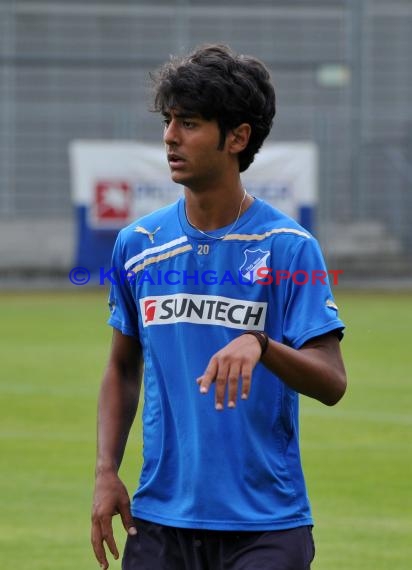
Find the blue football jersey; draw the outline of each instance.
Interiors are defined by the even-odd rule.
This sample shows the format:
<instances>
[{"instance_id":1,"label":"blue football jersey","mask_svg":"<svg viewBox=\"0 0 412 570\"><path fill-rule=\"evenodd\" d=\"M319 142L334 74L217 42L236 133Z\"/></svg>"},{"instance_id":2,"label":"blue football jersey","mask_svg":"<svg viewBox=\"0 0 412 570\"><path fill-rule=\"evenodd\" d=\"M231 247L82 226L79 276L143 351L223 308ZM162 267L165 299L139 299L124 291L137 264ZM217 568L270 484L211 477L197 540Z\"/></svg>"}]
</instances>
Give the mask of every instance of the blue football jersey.
<instances>
[{"instance_id":1,"label":"blue football jersey","mask_svg":"<svg viewBox=\"0 0 412 570\"><path fill-rule=\"evenodd\" d=\"M118 276L110 291L110 324L124 334L139 337L144 357L143 463L138 487L132 502L132 516L171 526L220 530L257 530L286 529L313 523L301 465L298 436L298 394L260 363L254 369L250 396L246 401L239 398L236 408L216 411L214 405L214 384L207 395L200 394L196 380L204 371L211 356L245 330L265 330L271 338L297 349L310 339L334 330L343 330L332 295L323 258L316 240L292 219L257 198L233 228L222 228L210 234L224 239L212 239L203 235L187 222L183 199L140 219L119 232L112 260Z\"/></svg>"}]
</instances>

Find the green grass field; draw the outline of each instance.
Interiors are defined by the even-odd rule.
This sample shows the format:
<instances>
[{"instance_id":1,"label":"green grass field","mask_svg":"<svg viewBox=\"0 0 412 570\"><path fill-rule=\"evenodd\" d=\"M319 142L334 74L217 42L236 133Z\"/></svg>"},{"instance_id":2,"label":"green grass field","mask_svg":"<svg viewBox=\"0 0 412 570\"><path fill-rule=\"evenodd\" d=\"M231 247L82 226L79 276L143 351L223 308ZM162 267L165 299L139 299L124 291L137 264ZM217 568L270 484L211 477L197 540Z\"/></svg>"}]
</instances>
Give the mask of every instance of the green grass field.
<instances>
[{"instance_id":1,"label":"green grass field","mask_svg":"<svg viewBox=\"0 0 412 570\"><path fill-rule=\"evenodd\" d=\"M1 339L0 410L1 414L0 463L1 514L0 521L0 570L85 570L98 568L89 546L89 520L95 449L95 416L97 392L109 347L111 332L106 325L106 292L78 289L68 292L0 293ZM316 523L315 532L317 555L313 570L408 570L412 556L412 347L412 293L347 293L337 290L336 297L348 329L343 345L350 386L344 400L333 409L314 401L302 398L302 451L307 481ZM131 492L135 486L139 460L140 436L137 427L133 431L122 473ZM123 534L117 520L116 528L119 544L123 543ZM110 568L119 570L120 562L112 562Z\"/></svg>"}]
</instances>

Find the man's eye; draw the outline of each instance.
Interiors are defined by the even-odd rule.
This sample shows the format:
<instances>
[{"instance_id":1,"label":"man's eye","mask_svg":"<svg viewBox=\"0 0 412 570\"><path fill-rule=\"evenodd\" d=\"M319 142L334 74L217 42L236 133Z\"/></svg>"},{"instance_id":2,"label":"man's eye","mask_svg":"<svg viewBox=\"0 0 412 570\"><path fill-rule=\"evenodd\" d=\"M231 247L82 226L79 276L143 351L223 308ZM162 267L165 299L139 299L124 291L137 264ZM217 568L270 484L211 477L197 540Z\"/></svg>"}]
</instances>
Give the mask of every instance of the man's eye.
<instances>
[{"instance_id":1,"label":"man's eye","mask_svg":"<svg viewBox=\"0 0 412 570\"><path fill-rule=\"evenodd\" d=\"M170 123L170 120L168 119L163 119L162 123L164 127L168 127Z\"/></svg>"},{"instance_id":2,"label":"man's eye","mask_svg":"<svg viewBox=\"0 0 412 570\"><path fill-rule=\"evenodd\" d=\"M185 128L191 129L192 128L195 126L195 123L191 121L183 121L182 124L184 127Z\"/></svg>"}]
</instances>

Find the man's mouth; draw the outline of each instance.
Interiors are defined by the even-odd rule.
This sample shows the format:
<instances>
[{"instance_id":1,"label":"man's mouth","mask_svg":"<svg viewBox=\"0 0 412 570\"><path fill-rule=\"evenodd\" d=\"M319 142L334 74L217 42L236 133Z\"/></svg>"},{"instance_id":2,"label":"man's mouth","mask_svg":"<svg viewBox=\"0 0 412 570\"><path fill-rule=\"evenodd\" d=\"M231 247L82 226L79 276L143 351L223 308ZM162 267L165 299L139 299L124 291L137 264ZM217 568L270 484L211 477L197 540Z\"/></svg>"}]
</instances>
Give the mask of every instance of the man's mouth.
<instances>
[{"instance_id":1,"label":"man's mouth","mask_svg":"<svg viewBox=\"0 0 412 570\"><path fill-rule=\"evenodd\" d=\"M170 153L166 156L170 166L174 168L177 168L181 166L185 163L185 159L182 156L175 153Z\"/></svg>"}]
</instances>

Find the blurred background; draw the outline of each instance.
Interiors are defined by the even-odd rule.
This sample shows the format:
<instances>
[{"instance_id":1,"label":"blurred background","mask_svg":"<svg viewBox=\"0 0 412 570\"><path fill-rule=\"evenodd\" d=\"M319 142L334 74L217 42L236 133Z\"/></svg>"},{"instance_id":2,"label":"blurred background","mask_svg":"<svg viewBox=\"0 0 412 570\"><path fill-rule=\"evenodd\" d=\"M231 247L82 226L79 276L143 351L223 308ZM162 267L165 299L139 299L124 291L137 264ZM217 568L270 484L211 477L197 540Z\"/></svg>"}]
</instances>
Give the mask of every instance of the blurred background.
<instances>
[{"instance_id":1,"label":"blurred background","mask_svg":"<svg viewBox=\"0 0 412 570\"><path fill-rule=\"evenodd\" d=\"M26 570L83 570L97 568L89 543L89 518L94 472L96 399L110 344L110 328L105 326L107 287L74 287L68 277L79 246L79 210L73 202L69 151L74 141L121 141L122 147L161 144L162 124L150 111L150 73L170 57L207 42L228 42L236 51L260 57L270 69L277 93L278 111L269 142L295 146L304 141L318 150L318 200L315 230L331 269L344 271L335 293L347 331L342 347L349 379L348 393L336 409L326 408L310 398L302 398L301 415L303 460L315 516L316 557L313 570L406 570L412 558L412 441L411 327L412 321L412 51L412 0L107 0L0 0L0 435L0 488L3 501L0 525L0 568ZM140 419L136 420L122 467L122 476L131 493L135 487L141 459ZM124 533L118 520L114 521L120 549L124 544ZM114 234L98 229L98 240L113 239ZM120 154L111 154L110 167L119 167ZM120 562L110 562L111 570L120 569Z\"/></svg>"},{"instance_id":2,"label":"blurred background","mask_svg":"<svg viewBox=\"0 0 412 570\"><path fill-rule=\"evenodd\" d=\"M236 0L227 4L217 0L157 0L149 3L136 0L70 0L38 1L0 0L0 274L3 280L15 275L68 274L76 246L68 152L70 142L77 139L133 140L158 144L162 133L159 118L148 112L150 93L149 73L173 54L184 52L202 43L219 41L230 44L236 51L257 56L269 66L276 88L279 109L269 141L313 141L319 149L319 197L316 231L330 266L344 270L346 278L360 283L364 280L393 279L401 282L412 277L412 225L409 218L412 207L412 64L412 2L408 0L255 0Z\"/></svg>"}]
</instances>

